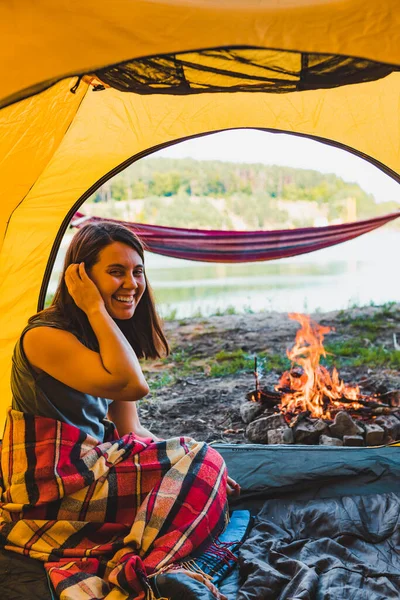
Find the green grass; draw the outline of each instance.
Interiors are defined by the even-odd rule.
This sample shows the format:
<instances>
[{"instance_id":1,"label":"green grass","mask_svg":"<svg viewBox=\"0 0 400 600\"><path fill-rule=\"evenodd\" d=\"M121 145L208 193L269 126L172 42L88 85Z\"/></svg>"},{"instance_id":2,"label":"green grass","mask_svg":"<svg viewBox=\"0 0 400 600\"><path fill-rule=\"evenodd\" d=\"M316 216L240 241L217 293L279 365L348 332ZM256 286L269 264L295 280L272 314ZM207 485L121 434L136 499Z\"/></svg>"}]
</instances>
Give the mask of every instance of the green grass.
<instances>
[{"instance_id":1,"label":"green grass","mask_svg":"<svg viewBox=\"0 0 400 600\"><path fill-rule=\"evenodd\" d=\"M210 361L211 368L210 375L214 377L221 377L242 372L246 372L253 373L254 369L254 353L247 353L241 349L230 352L222 351L216 354ZM266 352L257 353L258 369L260 373L273 370L282 371L287 370L290 366L290 361L284 355L274 354L270 354Z\"/></svg>"},{"instance_id":2,"label":"green grass","mask_svg":"<svg viewBox=\"0 0 400 600\"><path fill-rule=\"evenodd\" d=\"M148 378L149 385L151 392L153 392L164 387L173 385L177 381L174 375L168 372L162 372L151 376L151 378Z\"/></svg>"},{"instance_id":3,"label":"green grass","mask_svg":"<svg viewBox=\"0 0 400 600\"><path fill-rule=\"evenodd\" d=\"M175 321L177 317L177 310L176 308L172 308L169 306L165 308L164 309L161 314L163 321Z\"/></svg>"},{"instance_id":4,"label":"green grass","mask_svg":"<svg viewBox=\"0 0 400 600\"><path fill-rule=\"evenodd\" d=\"M396 369L400 369L400 351L392 350L387 350L381 346L379 347L371 347L363 349L359 356L354 358L352 364L356 367L360 366L377 367Z\"/></svg>"},{"instance_id":5,"label":"green grass","mask_svg":"<svg viewBox=\"0 0 400 600\"><path fill-rule=\"evenodd\" d=\"M240 349L232 352L220 351L215 356L210 359L210 377L219 377L234 374L243 371L250 371L254 370L254 356L251 356Z\"/></svg>"},{"instance_id":6,"label":"green grass","mask_svg":"<svg viewBox=\"0 0 400 600\"><path fill-rule=\"evenodd\" d=\"M230 305L229 305L224 309L222 310L218 308L215 313L214 313L210 316L220 316L233 315L238 314L234 306Z\"/></svg>"},{"instance_id":7,"label":"green grass","mask_svg":"<svg viewBox=\"0 0 400 600\"><path fill-rule=\"evenodd\" d=\"M249 353L241 349L230 351L222 350L211 356L204 358L194 355L189 355L185 350L176 350L163 362L174 365L165 373L152 374L149 378L150 388L155 390L161 387L172 385L179 379L199 374L206 374L207 376L219 378L242 373L252 374L254 370L254 353ZM360 367L400 369L400 352L393 349L389 349L370 341L368 345L365 337L355 337L347 340L328 343L326 345L327 356L320 361L328 368L336 366L339 370L344 367ZM291 364L287 357L283 354L264 352L257 353L259 374L274 371L280 374L290 368Z\"/></svg>"},{"instance_id":8,"label":"green grass","mask_svg":"<svg viewBox=\"0 0 400 600\"><path fill-rule=\"evenodd\" d=\"M339 311L337 317L341 324L349 324L353 328L358 328L365 330L374 331L388 326L387 319L391 320L395 319L400 320L400 311L396 309L396 302L388 302L376 308L378 309L374 314L362 317L363 316L353 317L347 311L343 310ZM370 306L375 306L372 302Z\"/></svg>"},{"instance_id":9,"label":"green grass","mask_svg":"<svg viewBox=\"0 0 400 600\"><path fill-rule=\"evenodd\" d=\"M393 349L387 349L380 345L373 345L375 344L366 345L365 338L354 338L340 342L327 343L325 347L327 352L329 353L327 357L320 362L329 367L334 366L339 368L345 366L356 367L365 366L371 368L400 368L400 352Z\"/></svg>"},{"instance_id":10,"label":"green grass","mask_svg":"<svg viewBox=\"0 0 400 600\"><path fill-rule=\"evenodd\" d=\"M385 303L379 307L379 312L375 314L388 317L391 316L396 313L395 306L396 308L396 302L392 301L393 302L389 302Z\"/></svg>"},{"instance_id":11,"label":"green grass","mask_svg":"<svg viewBox=\"0 0 400 600\"><path fill-rule=\"evenodd\" d=\"M285 355L281 354L269 354L261 353L261 357L264 361L264 370L275 370L281 372L290 369L291 363Z\"/></svg>"},{"instance_id":12,"label":"green grass","mask_svg":"<svg viewBox=\"0 0 400 600\"><path fill-rule=\"evenodd\" d=\"M153 393L162 387L170 386L176 383L179 379L183 379L198 374L204 374L207 376L218 378L242 373L246 373L252 374L254 370L254 353L247 353L242 349L238 349L233 351L219 351L215 355L204 358L194 355L189 355L185 350L177 350L172 352L171 355L162 361L167 365L172 365L168 370L168 372L150 373L147 376L150 388ZM283 355L261 352L257 354L259 372L262 373L268 371L274 370L280 373L286 370L290 367L290 361Z\"/></svg>"}]
</instances>

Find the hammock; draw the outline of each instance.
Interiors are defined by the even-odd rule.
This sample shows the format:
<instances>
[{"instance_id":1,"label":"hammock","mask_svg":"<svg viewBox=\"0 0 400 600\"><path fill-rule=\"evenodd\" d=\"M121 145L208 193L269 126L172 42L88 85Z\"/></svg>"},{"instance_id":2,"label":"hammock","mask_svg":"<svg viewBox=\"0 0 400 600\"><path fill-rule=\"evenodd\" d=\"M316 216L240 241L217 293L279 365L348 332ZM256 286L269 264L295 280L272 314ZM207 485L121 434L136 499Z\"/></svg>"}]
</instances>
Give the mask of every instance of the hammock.
<instances>
[{"instance_id":1,"label":"hammock","mask_svg":"<svg viewBox=\"0 0 400 600\"><path fill-rule=\"evenodd\" d=\"M269 231L227 231L187 229L135 223L110 219L106 220L121 223L136 233L140 237L148 251L167 256L195 261L235 263L273 260L307 253L348 241L384 225L400 217L400 211L371 219L336 225L322 227ZM89 217L77 212L71 222L72 227L81 227L85 224L104 221L101 217Z\"/></svg>"}]
</instances>

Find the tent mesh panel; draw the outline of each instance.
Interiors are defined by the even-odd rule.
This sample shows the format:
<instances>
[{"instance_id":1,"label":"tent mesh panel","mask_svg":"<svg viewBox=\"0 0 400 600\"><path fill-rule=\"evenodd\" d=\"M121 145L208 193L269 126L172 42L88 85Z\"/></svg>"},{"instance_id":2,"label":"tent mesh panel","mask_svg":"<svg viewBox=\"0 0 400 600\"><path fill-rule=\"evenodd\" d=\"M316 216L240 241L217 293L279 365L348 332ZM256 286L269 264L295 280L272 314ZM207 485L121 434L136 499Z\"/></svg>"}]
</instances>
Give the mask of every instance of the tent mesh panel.
<instances>
[{"instance_id":1,"label":"tent mesh panel","mask_svg":"<svg viewBox=\"0 0 400 600\"><path fill-rule=\"evenodd\" d=\"M123 91L144 94L164 93L173 94L189 94L207 92L256 91L279 93L337 87L342 85L373 81L384 77L394 71L400 70L397 66L383 64L360 58L333 55L292 52L258 48L238 48L220 48L142 58L128 61L96 71L95 76L107 86Z\"/></svg>"}]
</instances>

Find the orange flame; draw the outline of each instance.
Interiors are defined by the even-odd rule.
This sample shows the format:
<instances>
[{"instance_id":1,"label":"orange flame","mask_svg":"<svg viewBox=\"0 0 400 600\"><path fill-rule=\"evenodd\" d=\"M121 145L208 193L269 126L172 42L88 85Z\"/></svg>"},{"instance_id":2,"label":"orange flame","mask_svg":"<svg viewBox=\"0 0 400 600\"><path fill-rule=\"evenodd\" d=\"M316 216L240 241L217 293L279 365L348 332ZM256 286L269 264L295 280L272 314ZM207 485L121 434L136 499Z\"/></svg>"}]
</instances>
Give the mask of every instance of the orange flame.
<instances>
[{"instance_id":1,"label":"orange flame","mask_svg":"<svg viewBox=\"0 0 400 600\"><path fill-rule=\"evenodd\" d=\"M353 401L352 408L356 409L362 406L355 401L362 397L358 386L353 387L345 385L334 367L331 375L327 369L320 364L320 358L327 356L323 344L324 336L334 329L332 327L319 325L308 316L296 313L291 313L288 318L298 321L302 327L297 331L294 345L292 349L287 351L287 355L292 363L292 368L284 373L275 389L282 391L289 390L284 395L279 407L282 412L295 414L309 409L313 417L331 418L328 407L340 409L349 407L340 402L343 397ZM300 369L296 370L294 365L298 365Z\"/></svg>"}]
</instances>

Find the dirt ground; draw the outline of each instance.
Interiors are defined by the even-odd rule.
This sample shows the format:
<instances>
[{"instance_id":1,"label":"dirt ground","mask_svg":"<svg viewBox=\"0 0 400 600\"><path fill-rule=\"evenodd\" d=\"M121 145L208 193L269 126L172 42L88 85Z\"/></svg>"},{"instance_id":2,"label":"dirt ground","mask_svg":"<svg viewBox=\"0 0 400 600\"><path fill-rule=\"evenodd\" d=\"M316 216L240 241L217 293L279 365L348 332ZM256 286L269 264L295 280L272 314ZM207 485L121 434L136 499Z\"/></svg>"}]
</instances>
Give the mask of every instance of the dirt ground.
<instances>
[{"instance_id":1,"label":"dirt ground","mask_svg":"<svg viewBox=\"0 0 400 600\"><path fill-rule=\"evenodd\" d=\"M292 347L299 324L289 319L287 313L268 313L219 316L181 321L170 321L165 324L165 331L171 346L171 355L167 359L146 362L143 366L151 391L148 397L140 402L141 422L155 434L163 438L187 435L199 440L245 443L245 426L240 417L239 407L246 399L246 394L254 389L255 380L252 367L255 353L273 357L272 366L264 372L260 384L270 387L276 385L284 369L280 364L276 365L277 357L285 357L286 349ZM336 331L326 336L325 341L334 343L344 355L338 358L340 377L348 384L360 384L365 393L400 390L400 351L395 349L395 334L400 345L400 304L381 307L357 308L341 311L311 315L319 324L333 326ZM240 359L237 368L235 361L238 355ZM362 356L361 364L353 365Z\"/></svg>"}]
</instances>

